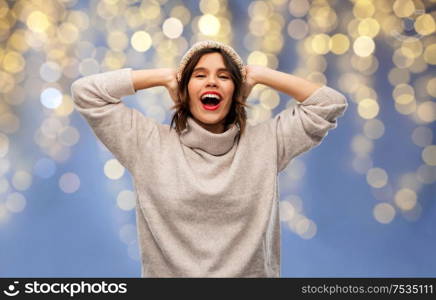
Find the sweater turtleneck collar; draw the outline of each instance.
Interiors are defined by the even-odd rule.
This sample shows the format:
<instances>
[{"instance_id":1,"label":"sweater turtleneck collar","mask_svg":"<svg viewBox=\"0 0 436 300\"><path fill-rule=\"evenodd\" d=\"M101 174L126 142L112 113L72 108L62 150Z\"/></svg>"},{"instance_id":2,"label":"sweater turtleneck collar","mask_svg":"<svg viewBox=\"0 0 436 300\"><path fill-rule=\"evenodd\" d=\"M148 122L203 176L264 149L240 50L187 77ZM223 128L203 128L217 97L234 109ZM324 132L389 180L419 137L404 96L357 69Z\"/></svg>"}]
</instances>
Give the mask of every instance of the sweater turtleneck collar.
<instances>
[{"instance_id":1,"label":"sweater turtleneck collar","mask_svg":"<svg viewBox=\"0 0 436 300\"><path fill-rule=\"evenodd\" d=\"M225 132L218 134L213 133L205 129L200 125L190 116L188 116L187 123L187 127L181 132L180 139L182 143L186 146L190 148L196 149L200 149L210 154L215 155L221 155L227 153L231 149L234 144L237 137L240 131L238 124L232 124Z\"/></svg>"}]
</instances>

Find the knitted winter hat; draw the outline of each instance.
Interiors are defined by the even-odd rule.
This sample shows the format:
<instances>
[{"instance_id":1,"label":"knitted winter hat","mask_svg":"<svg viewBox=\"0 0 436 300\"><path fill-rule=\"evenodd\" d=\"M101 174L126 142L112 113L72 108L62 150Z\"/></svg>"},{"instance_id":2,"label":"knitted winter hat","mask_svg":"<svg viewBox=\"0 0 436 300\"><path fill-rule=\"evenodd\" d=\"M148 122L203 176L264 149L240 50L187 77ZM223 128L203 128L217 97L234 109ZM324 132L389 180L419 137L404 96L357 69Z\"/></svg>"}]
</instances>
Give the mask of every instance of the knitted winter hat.
<instances>
[{"instance_id":1,"label":"knitted winter hat","mask_svg":"<svg viewBox=\"0 0 436 300\"><path fill-rule=\"evenodd\" d=\"M201 41L194 44L185 54L182 58L180 63L177 69L177 79L180 83L182 73L188 62L194 53L199 50L205 48L219 48L225 51L232 59L237 65L242 75L243 81L245 81L246 77L246 72L243 61L233 48L227 45L217 41L209 40L204 40L206 41Z\"/></svg>"}]
</instances>

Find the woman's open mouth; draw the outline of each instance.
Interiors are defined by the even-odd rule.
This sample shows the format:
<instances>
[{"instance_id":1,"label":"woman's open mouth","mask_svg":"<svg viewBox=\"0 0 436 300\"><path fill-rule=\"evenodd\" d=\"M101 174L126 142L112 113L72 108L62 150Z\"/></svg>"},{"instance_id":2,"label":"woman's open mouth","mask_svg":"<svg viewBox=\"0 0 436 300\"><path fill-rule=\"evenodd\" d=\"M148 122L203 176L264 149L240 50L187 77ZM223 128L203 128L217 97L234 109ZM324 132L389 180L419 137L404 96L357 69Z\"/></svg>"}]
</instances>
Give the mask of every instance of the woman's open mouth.
<instances>
[{"instance_id":1,"label":"woman's open mouth","mask_svg":"<svg viewBox=\"0 0 436 300\"><path fill-rule=\"evenodd\" d=\"M218 96L217 96L206 95L202 97L201 101L204 109L209 110L215 110L219 108L221 101Z\"/></svg>"}]
</instances>

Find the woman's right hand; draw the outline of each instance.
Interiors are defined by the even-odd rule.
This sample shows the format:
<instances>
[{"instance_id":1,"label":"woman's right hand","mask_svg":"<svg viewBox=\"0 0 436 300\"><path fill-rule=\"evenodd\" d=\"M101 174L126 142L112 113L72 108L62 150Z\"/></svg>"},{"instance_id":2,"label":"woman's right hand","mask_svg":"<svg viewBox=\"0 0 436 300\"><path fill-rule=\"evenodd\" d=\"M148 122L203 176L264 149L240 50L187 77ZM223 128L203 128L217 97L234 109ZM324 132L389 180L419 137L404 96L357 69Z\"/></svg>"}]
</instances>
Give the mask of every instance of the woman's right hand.
<instances>
[{"instance_id":1,"label":"woman's right hand","mask_svg":"<svg viewBox=\"0 0 436 300\"><path fill-rule=\"evenodd\" d=\"M169 68L165 70L168 72L167 80L164 86L166 87L172 99L175 104L178 102L179 93L178 92L178 83L176 75L176 70L174 69Z\"/></svg>"}]
</instances>

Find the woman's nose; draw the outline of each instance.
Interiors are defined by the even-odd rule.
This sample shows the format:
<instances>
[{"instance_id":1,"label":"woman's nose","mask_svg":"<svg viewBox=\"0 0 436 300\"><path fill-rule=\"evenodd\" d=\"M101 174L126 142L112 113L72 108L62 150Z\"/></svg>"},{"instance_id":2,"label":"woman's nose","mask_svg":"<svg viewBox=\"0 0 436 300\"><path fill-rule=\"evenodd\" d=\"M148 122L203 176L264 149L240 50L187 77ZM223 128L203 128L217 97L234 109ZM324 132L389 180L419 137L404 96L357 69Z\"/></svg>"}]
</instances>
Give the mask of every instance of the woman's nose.
<instances>
[{"instance_id":1,"label":"woman's nose","mask_svg":"<svg viewBox=\"0 0 436 300\"><path fill-rule=\"evenodd\" d=\"M216 80L215 76L209 76L207 80L207 86L211 86L210 85L216 86L217 84L217 78Z\"/></svg>"}]
</instances>

